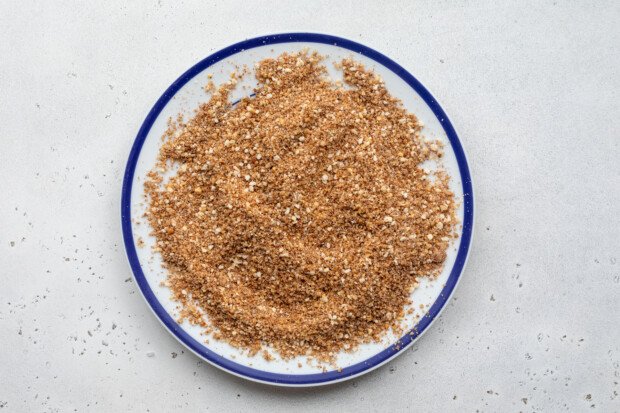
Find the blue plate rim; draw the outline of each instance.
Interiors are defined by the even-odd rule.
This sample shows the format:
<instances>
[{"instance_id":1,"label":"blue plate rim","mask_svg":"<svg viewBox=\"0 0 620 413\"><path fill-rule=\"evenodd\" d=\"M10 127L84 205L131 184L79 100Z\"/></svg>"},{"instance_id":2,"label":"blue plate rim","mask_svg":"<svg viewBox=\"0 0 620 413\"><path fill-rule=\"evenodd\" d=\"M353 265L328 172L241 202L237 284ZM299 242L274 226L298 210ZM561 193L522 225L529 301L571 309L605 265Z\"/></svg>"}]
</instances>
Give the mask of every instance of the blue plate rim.
<instances>
[{"instance_id":1,"label":"blue plate rim","mask_svg":"<svg viewBox=\"0 0 620 413\"><path fill-rule=\"evenodd\" d=\"M474 199L472 179L464 150L452 123L437 101L421 83L401 66L386 56L362 44L340 37L318 33L297 32L267 35L253 38L233 44L203 59L189 69L171 84L151 109L139 130L130 152L123 179L121 198L121 224L126 254L136 282L149 306L162 323L180 342L197 355L215 366L237 376L262 383L286 386L312 386L333 383L353 378L377 368L403 352L423 333L438 316L455 289L466 263L472 240L474 217ZM132 184L136 166L142 147L154 122L165 106L181 88L195 76L217 62L242 51L271 44L290 43L295 42L321 43L338 46L366 56L392 71L407 83L428 105L442 125L455 154L462 181L464 214L461 241L453 268L440 294L427 313L410 332L406 333L397 343L361 362L338 371L334 370L323 373L301 374L273 373L245 366L219 355L194 339L185 332L159 302L147 282L139 261L131 227L131 202Z\"/></svg>"}]
</instances>

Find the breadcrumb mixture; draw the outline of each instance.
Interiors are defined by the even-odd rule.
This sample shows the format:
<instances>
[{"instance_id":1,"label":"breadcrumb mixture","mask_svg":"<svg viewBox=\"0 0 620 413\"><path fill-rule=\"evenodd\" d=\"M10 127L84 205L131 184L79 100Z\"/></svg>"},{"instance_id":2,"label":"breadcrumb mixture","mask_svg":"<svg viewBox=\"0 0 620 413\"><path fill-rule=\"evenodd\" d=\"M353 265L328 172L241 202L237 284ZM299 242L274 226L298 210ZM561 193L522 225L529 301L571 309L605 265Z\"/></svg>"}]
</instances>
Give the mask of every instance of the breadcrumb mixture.
<instances>
[{"instance_id":1,"label":"breadcrumb mixture","mask_svg":"<svg viewBox=\"0 0 620 413\"><path fill-rule=\"evenodd\" d=\"M233 105L228 98L240 77L234 74L221 88L208 87L212 94L208 102L201 105L192 119L168 130L156 165L144 187L150 203L146 215L156 238L156 251L161 254L169 274L166 284L180 303L180 319L203 325L206 332L252 354L270 348L286 359L303 355L330 362L340 350L352 350L362 343L380 340L390 327L400 332L399 324L420 277L435 277L441 270L450 241L455 238L455 199L448 187L449 178L444 171L429 172L420 165L425 161L442 157L442 144L425 140L421 135L422 123L387 92L382 79L356 62L345 58L338 67L344 74L344 85L329 79L321 55L305 51L263 60L254 68L258 84L254 94ZM181 167L165 184L162 175L173 163Z\"/></svg>"}]
</instances>

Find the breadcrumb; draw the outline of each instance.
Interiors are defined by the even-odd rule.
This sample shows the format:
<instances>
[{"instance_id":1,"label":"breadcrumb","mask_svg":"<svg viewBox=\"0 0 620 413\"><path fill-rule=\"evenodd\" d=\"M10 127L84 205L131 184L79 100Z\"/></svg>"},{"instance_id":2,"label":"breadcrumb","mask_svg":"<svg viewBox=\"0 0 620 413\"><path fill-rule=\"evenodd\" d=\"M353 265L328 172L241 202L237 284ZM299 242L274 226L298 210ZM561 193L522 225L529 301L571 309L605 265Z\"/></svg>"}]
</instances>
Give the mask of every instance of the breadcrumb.
<instances>
[{"instance_id":1,"label":"breadcrumb","mask_svg":"<svg viewBox=\"0 0 620 413\"><path fill-rule=\"evenodd\" d=\"M235 76L222 86L207 85L210 101L200 106L193 118L166 133L158 162L144 186L150 203L146 215L156 238L155 250L162 255L173 297L181 303L180 318L202 326L215 337L254 354L261 351L266 360L273 357L263 349L270 348L286 359L304 355L322 361L332 361L339 350L351 351L361 344L378 340L391 328L398 330L418 277L436 276L441 270L449 243L455 236L455 200L445 171L430 172L420 167L425 160L441 158L441 143L426 141L421 134L422 123L389 94L380 78L350 58L340 62L347 88L327 79L322 56L306 51L263 60L256 67L257 88L254 95L232 105L228 97L237 82ZM162 173L174 164L182 166L164 185Z\"/></svg>"}]
</instances>

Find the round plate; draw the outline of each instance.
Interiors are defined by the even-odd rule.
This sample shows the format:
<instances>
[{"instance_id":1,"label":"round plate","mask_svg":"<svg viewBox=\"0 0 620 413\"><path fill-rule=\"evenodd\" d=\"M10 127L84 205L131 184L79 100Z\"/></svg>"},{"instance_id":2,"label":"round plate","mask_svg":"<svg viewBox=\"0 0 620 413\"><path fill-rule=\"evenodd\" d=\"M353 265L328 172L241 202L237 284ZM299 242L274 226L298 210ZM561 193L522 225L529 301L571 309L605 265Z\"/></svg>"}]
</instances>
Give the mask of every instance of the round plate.
<instances>
[{"instance_id":1,"label":"round plate","mask_svg":"<svg viewBox=\"0 0 620 413\"><path fill-rule=\"evenodd\" d=\"M473 225L473 201L472 184L465 154L455 131L446 114L425 87L403 68L385 56L367 47L349 40L328 35L305 33L288 33L254 38L230 46L204 59L189 69L167 89L148 114L138 133L129 156L123 182L121 208L122 228L127 256L136 281L148 304L165 327L185 346L206 361L235 375L259 382L289 386L308 386L326 384L353 378L380 366L402 352L427 329L446 304L458 281L466 261L471 241ZM207 99L203 89L212 74L215 85L226 81L231 71L244 65L251 67L257 62L267 57L274 57L284 52L294 52L305 48L316 50L326 57L326 65L331 77L339 77L331 63L350 56L382 76L390 93L402 100L404 106L419 117L425 124L423 133L426 137L441 140L445 145L445 154L442 164L451 176L451 187L460 203L457 214L462 224L459 228L460 236L449 249L444 271L434 282L426 280L413 292L412 299L416 304L414 313L406 319L408 332L401 338L388 334L382 342L364 345L352 353L340 353L337 360L338 369L323 371L323 367L306 363L305 357L284 361L276 355L275 360L268 362L259 355L251 357L223 342L211 339L206 343L199 327L175 322L177 303L170 299L170 291L159 284L166 278L160 257L152 252L154 241L148 224L142 217L146 205L143 186L144 178L154 165L169 118L175 118L180 113L191 116L196 107ZM245 76L241 85L235 90L234 100L250 93L255 83L253 76ZM420 303L428 305L422 309L418 308Z\"/></svg>"}]
</instances>

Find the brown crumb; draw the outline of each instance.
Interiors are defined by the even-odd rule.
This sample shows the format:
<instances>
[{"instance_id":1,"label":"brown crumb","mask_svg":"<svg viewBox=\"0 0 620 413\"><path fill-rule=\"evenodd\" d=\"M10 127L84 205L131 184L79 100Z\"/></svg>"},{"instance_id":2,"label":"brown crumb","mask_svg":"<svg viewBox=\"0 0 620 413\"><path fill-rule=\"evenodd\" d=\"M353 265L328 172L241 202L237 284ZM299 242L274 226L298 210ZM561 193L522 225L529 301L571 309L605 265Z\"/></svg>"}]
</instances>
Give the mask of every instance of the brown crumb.
<instances>
[{"instance_id":1,"label":"brown crumb","mask_svg":"<svg viewBox=\"0 0 620 413\"><path fill-rule=\"evenodd\" d=\"M449 242L455 238L455 202L445 171L428 172L420 164L442 156L442 144L423 139L421 122L388 93L381 78L352 60L342 60L345 88L327 79L321 55L303 52L261 61L256 68L257 86L254 97L246 97L233 106L228 99L237 82L237 76L218 88L207 86L211 96L185 124L180 116L167 133L156 166L144 186L150 202L146 215L156 238L155 250L162 255L173 297L182 304L180 317L207 329L214 337L255 354L268 345L284 358L306 356L330 362L340 350L351 351L361 344L379 340L390 328L399 333L406 306L419 277L434 277L441 271ZM180 166L176 174L165 183L162 175L172 163ZM263 350L265 360L273 357Z\"/></svg>"}]
</instances>

